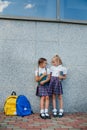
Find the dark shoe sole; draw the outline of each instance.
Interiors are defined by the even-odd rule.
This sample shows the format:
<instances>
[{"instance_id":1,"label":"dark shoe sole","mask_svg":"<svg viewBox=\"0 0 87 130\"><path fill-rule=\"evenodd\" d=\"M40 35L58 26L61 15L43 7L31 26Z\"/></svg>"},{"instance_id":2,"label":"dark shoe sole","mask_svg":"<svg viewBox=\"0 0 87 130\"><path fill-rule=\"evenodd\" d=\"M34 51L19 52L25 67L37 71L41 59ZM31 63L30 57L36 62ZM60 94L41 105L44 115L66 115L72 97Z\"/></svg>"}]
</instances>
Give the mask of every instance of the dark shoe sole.
<instances>
[{"instance_id":1,"label":"dark shoe sole","mask_svg":"<svg viewBox=\"0 0 87 130\"><path fill-rule=\"evenodd\" d=\"M51 117L50 116L46 116L45 115L46 119L51 119Z\"/></svg>"},{"instance_id":2,"label":"dark shoe sole","mask_svg":"<svg viewBox=\"0 0 87 130\"><path fill-rule=\"evenodd\" d=\"M42 119L46 119L46 116L41 116L41 113L40 116Z\"/></svg>"},{"instance_id":3,"label":"dark shoe sole","mask_svg":"<svg viewBox=\"0 0 87 130\"><path fill-rule=\"evenodd\" d=\"M58 115L53 115L54 118L58 117Z\"/></svg>"},{"instance_id":4,"label":"dark shoe sole","mask_svg":"<svg viewBox=\"0 0 87 130\"><path fill-rule=\"evenodd\" d=\"M59 118L62 118L64 116L64 112L62 115L58 115Z\"/></svg>"}]
</instances>

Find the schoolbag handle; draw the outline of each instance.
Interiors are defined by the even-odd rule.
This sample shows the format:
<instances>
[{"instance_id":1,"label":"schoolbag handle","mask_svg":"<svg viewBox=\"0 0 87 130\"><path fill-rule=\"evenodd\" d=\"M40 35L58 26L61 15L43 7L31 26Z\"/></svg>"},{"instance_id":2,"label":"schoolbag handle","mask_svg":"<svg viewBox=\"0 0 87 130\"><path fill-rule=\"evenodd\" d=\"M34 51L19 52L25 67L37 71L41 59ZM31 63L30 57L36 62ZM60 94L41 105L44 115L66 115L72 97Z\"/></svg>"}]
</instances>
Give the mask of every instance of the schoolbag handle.
<instances>
[{"instance_id":1,"label":"schoolbag handle","mask_svg":"<svg viewBox=\"0 0 87 130\"><path fill-rule=\"evenodd\" d=\"M16 95L16 92L14 91L12 91L11 95Z\"/></svg>"}]
</instances>

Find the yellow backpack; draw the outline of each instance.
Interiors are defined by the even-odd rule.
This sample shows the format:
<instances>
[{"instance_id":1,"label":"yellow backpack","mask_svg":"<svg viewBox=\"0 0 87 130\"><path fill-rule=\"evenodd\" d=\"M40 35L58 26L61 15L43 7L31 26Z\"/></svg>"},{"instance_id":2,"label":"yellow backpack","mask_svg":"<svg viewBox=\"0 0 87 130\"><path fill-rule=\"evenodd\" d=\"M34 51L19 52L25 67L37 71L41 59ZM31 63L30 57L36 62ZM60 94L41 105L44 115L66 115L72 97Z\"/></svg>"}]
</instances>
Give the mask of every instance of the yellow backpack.
<instances>
[{"instance_id":1,"label":"yellow backpack","mask_svg":"<svg viewBox=\"0 0 87 130\"><path fill-rule=\"evenodd\" d=\"M16 115L16 101L18 96L15 95L17 94L13 91L11 95L11 96L8 97L5 102L4 107L4 111L5 115Z\"/></svg>"}]
</instances>

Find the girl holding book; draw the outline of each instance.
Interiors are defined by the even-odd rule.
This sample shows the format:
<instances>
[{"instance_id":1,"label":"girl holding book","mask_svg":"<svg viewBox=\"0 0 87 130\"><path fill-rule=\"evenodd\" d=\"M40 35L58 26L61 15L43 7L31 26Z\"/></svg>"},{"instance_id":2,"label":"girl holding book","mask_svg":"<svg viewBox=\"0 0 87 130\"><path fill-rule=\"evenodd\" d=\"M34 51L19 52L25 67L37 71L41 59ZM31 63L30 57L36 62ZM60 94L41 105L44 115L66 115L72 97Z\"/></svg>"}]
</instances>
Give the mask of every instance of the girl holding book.
<instances>
[{"instance_id":1,"label":"girl holding book","mask_svg":"<svg viewBox=\"0 0 87 130\"><path fill-rule=\"evenodd\" d=\"M50 119L50 116L48 112L49 104L49 97L51 94L49 87L50 74L50 70L46 67L47 65L47 60L44 58L40 58L38 61L38 68L35 72L35 79L38 84L36 92L36 95L40 97L40 116L42 119L46 119L46 118Z\"/></svg>"}]
</instances>

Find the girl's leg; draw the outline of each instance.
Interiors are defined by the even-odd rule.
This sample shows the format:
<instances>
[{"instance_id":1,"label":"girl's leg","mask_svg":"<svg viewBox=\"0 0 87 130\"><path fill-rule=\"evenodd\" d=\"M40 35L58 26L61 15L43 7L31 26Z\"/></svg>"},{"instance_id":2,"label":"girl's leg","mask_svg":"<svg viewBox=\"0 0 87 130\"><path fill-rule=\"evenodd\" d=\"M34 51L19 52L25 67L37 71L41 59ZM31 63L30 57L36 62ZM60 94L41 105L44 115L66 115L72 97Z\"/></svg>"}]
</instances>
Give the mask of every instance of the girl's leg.
<instances>
[{"instance_id":1,"label":"girl's leg","mask_svg":"<svg viewBox=\"0 0 87 130\"><path fill-rule=\"evenodd\" d=\"M45 109L48 109L49 105L49 96L46 96L45 99Z\"/></svg>"},{"instance_id":2,"label":"girl's leg","mask_svg":"<svg viewBox=\"0 0 87 130\"><path fill-rule=\"evenodd\" d=\"M40 99L40 117L44 119L45 119L45 113L44 115L45 112L44 107L45 103L44 105L45 99L45 97L43 95Z\"/></svg>"},{"instance_id":3,"label":"girl's leg","mask_svg":"<svg viewBox=\"0 0 87 130\"><path fill-rule=\"evenodd\" d=\"M50 119L52 117L50 117L48 112L49 104L49 96L46 96L45 99L45 114L46 118Z\"/></svg>"},{"instance_id":4,"label":"girl's leg","mask_svg":"<svg viewBox=\"0 0 87 130\"><path fill-rule=\"evenodd\" d=\"M63 100L62 95L58 95L58 97L60 109L63 109Z\"/></svg>"},{"instance_id":5,"label":"girl's leg","mask_svg":"<svg viewBox=\"0 0 87 130\"><path fill-rule=\"evenodd\" d=\"M53 93L52 97L53 109L56 109L56 95L54 94Z\"/></svg>"},{"instance_id":6,"label":"girl's leg","mask_svg":"<svg viewBox=\"0 0 87 130\"><path fill-rule=\"evenodd\" d=\"M59 103L60 108L59 111L59 116L58 114L59 117L63 117L64 113L63 106L63 100L62 95L58 95Z\"/></svg>"},{"instance_id":7,"label":"girl's leg","mask_svg":"<svg viewBox=\"0 0 87 130\"><path fill-rule=\"evenodd\" d=\"M56 117L57 117L57 113L56 104L56 95L54 93L52 96L53 109L53 116Z\"/></svg>"},{"instance_id":8,"label":"girl's leg","mask_svg":"<svg viewBox=\"0 0 87 130\"><path fill-rule=\"evenodd\" d=\"M45 97L43 95L40 99L40 109L44 109L44 107Z\"/></svg>"}]
</instances>

